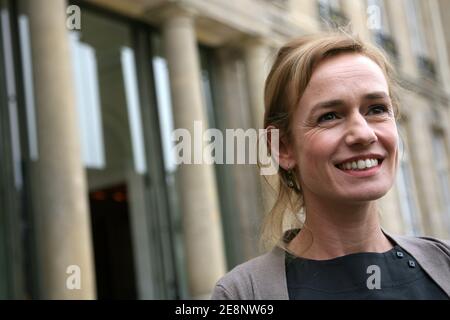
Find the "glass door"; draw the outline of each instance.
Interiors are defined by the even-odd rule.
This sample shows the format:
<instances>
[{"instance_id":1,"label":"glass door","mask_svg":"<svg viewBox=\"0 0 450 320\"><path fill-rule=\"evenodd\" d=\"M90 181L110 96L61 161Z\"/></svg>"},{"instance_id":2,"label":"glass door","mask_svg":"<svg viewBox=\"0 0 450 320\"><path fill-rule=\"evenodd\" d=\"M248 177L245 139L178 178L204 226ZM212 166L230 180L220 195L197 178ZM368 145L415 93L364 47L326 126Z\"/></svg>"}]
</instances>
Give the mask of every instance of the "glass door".
<instances>
[{"instance_id":1,"label":"glass door","mask_svg":"<svg viewBox=\"0 0 450 320\"><path fill-rule=\"evenodd\" d=\"M20 299L27 298L24 274L22 254L25 247L23 241L25 223L22 219L22 206L21 199L23 193L22 153L21 155L18 101L17 76L15 67L17 62L15 53L13 24L12 17L11 2L4 0L0 0L0 299Z\"/></svg>"},{"instance_id":2,"label":"glass door","mask_svg":"<svg viewBox=\"0 0 450 320\"><path fill-rule=\"evenodd\" d=\"M88 178L89 196L96 267L98 298L143 299L161 299L177 297L178 293L173 251L170 215L167 203L161 146L159 142L159 123L152 91L150 56L147 27L111 18L105 14L99 14L83 9L81 31L71 33L72 49L83 156Z\"/></svg>"}]
</instances>

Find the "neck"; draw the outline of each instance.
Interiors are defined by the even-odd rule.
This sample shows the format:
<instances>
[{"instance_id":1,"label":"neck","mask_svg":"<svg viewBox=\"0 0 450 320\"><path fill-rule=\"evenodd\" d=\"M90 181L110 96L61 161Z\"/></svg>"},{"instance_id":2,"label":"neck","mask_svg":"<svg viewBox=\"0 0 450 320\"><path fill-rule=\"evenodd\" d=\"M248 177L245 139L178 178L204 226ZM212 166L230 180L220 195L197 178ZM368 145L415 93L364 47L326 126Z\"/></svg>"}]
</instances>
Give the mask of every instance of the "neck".
<instances>
[{"instance_id":1,"label":"neck","mask_svg":"<svg viewBox=\"0 0 450 320\"><path fill-rule=\"evenodd\" d=\"M300 233L289 243L288 248L298 255L308 259L323 260L360 252L384 252L390 250L393 246L381 230L377 209L375 201L371 201L354 204L350 204L322 203L325 201L308 201L306 208L306 218L305 225Z\"/></svg>"}]
</instances>

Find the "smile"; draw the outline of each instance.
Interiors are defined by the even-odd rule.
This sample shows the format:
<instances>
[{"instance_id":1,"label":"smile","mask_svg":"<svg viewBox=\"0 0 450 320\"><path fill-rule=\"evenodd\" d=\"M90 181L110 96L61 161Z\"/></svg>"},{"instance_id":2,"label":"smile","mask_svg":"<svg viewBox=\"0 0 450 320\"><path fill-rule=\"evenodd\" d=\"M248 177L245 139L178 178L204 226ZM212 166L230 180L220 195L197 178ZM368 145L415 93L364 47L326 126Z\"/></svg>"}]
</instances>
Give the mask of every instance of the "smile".
<instances>
[{"instance_id":1,"label":"smile","mask_svg":"<svg viewBox=\"0 0 450 320\"><path fill-rule=\"evenodd\" d=\"M367 170L373 167L375 167L382 163L382 159L372 158L368 158L366 159L361 159L347 162L337 165L338 168L342 170L352 170L356 171Z\"/></svg>"},{"instance_id":2,"label":"smile","mask_svg":"<svg viewBox=\"0 0 450 320\"><path fill-rule=\"evenodd\" d=\"M352 161L348 161L337 165L336 166L340 171L348 175L361 178L368 177L375 175L380 170L383 159L373 158L368 158L364 159L360 159Z\"/></svg>"}]
</instances>

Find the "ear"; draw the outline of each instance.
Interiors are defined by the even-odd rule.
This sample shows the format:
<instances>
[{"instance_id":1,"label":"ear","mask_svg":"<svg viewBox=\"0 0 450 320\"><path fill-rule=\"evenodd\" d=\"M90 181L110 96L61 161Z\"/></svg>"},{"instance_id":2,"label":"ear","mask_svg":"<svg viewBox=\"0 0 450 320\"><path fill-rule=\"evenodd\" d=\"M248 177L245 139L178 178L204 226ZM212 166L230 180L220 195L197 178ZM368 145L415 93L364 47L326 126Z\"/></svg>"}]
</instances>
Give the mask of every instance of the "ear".
<instances>
[{"instance_id":1,"label":"ear","mask_svg":"<svg viewBox=\"0 0 450 320\"><path fill-rule=\"evenodd\" d=\"M268 147L270 148L274 160L278 162L279 166L286 170L290 169L294 167L296 163L295 156L293 150L293 146L289 143L289 139L285 135L281 135L279 129L272 125L271 125L266 128L267 132Z\"/></svg>"}]
</instances>

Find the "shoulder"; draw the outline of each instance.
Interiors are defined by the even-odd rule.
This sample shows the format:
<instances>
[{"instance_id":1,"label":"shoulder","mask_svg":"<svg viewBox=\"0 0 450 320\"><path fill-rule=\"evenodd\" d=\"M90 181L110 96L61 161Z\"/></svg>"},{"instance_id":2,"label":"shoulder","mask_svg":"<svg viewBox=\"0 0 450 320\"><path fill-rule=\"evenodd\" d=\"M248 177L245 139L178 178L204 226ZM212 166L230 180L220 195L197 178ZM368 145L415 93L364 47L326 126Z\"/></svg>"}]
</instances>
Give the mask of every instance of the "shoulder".
<instances>
[{"instance_id":1,"label":"shoulder","mask_svg":"<svg viewBox=\"0 0 450 320\"><path fill-rule=\"evenodd\" d=\"M450 242L447 240L442 240L431 237L392 236L391 237L397 244L413 256L425 271L444 291L450 297L450 282L447 280L450 279Z\"/></svg>"},{"instance_id":2,"label":"shoulder","mask_svg":"<svg viewBox=\"0 0 450 320\"><path fill-rule=\"evenodd\" d=\"M398 244L406 249L410 249L413 251L422 253L423 252L427 252L430 254L434 253L435 254L441 254L445 255L450 258L450 241L448 240L436 239L438 238L423 236L419 237L409 236L391 236Z\"/></svg>"},{"instance_id":3,"label":"shoulder","mask_svg":"<svg viewBox=\"0 0 450 320\"><path fill-rule=\"evenodd\" d=\"M257 270L259 265L262 263L264 255L255 258L237 266L226 274L217 282L212 295L212 299L244 299L248 297L247 299L252 299L254 295L252 288L252 281L254 270Z\"/></svg>"},{"instance_id":4,"label":"shoulder","mask_svg":"<svg viewBox=\"0 0 450 320\"><path fill-rule=\"evenodd\" d=\"M278 297L284 297L284 293L283 280L285 279L284 258L284 250L276 248L265 254L259 256L235 267L221 278L216 284L211 298L220 300L225 299L239 300L254 299L264 299L271 295L275 299ZM269 294L268 287L272 286L275 290Z\"/></svg>"}]
</instances>

